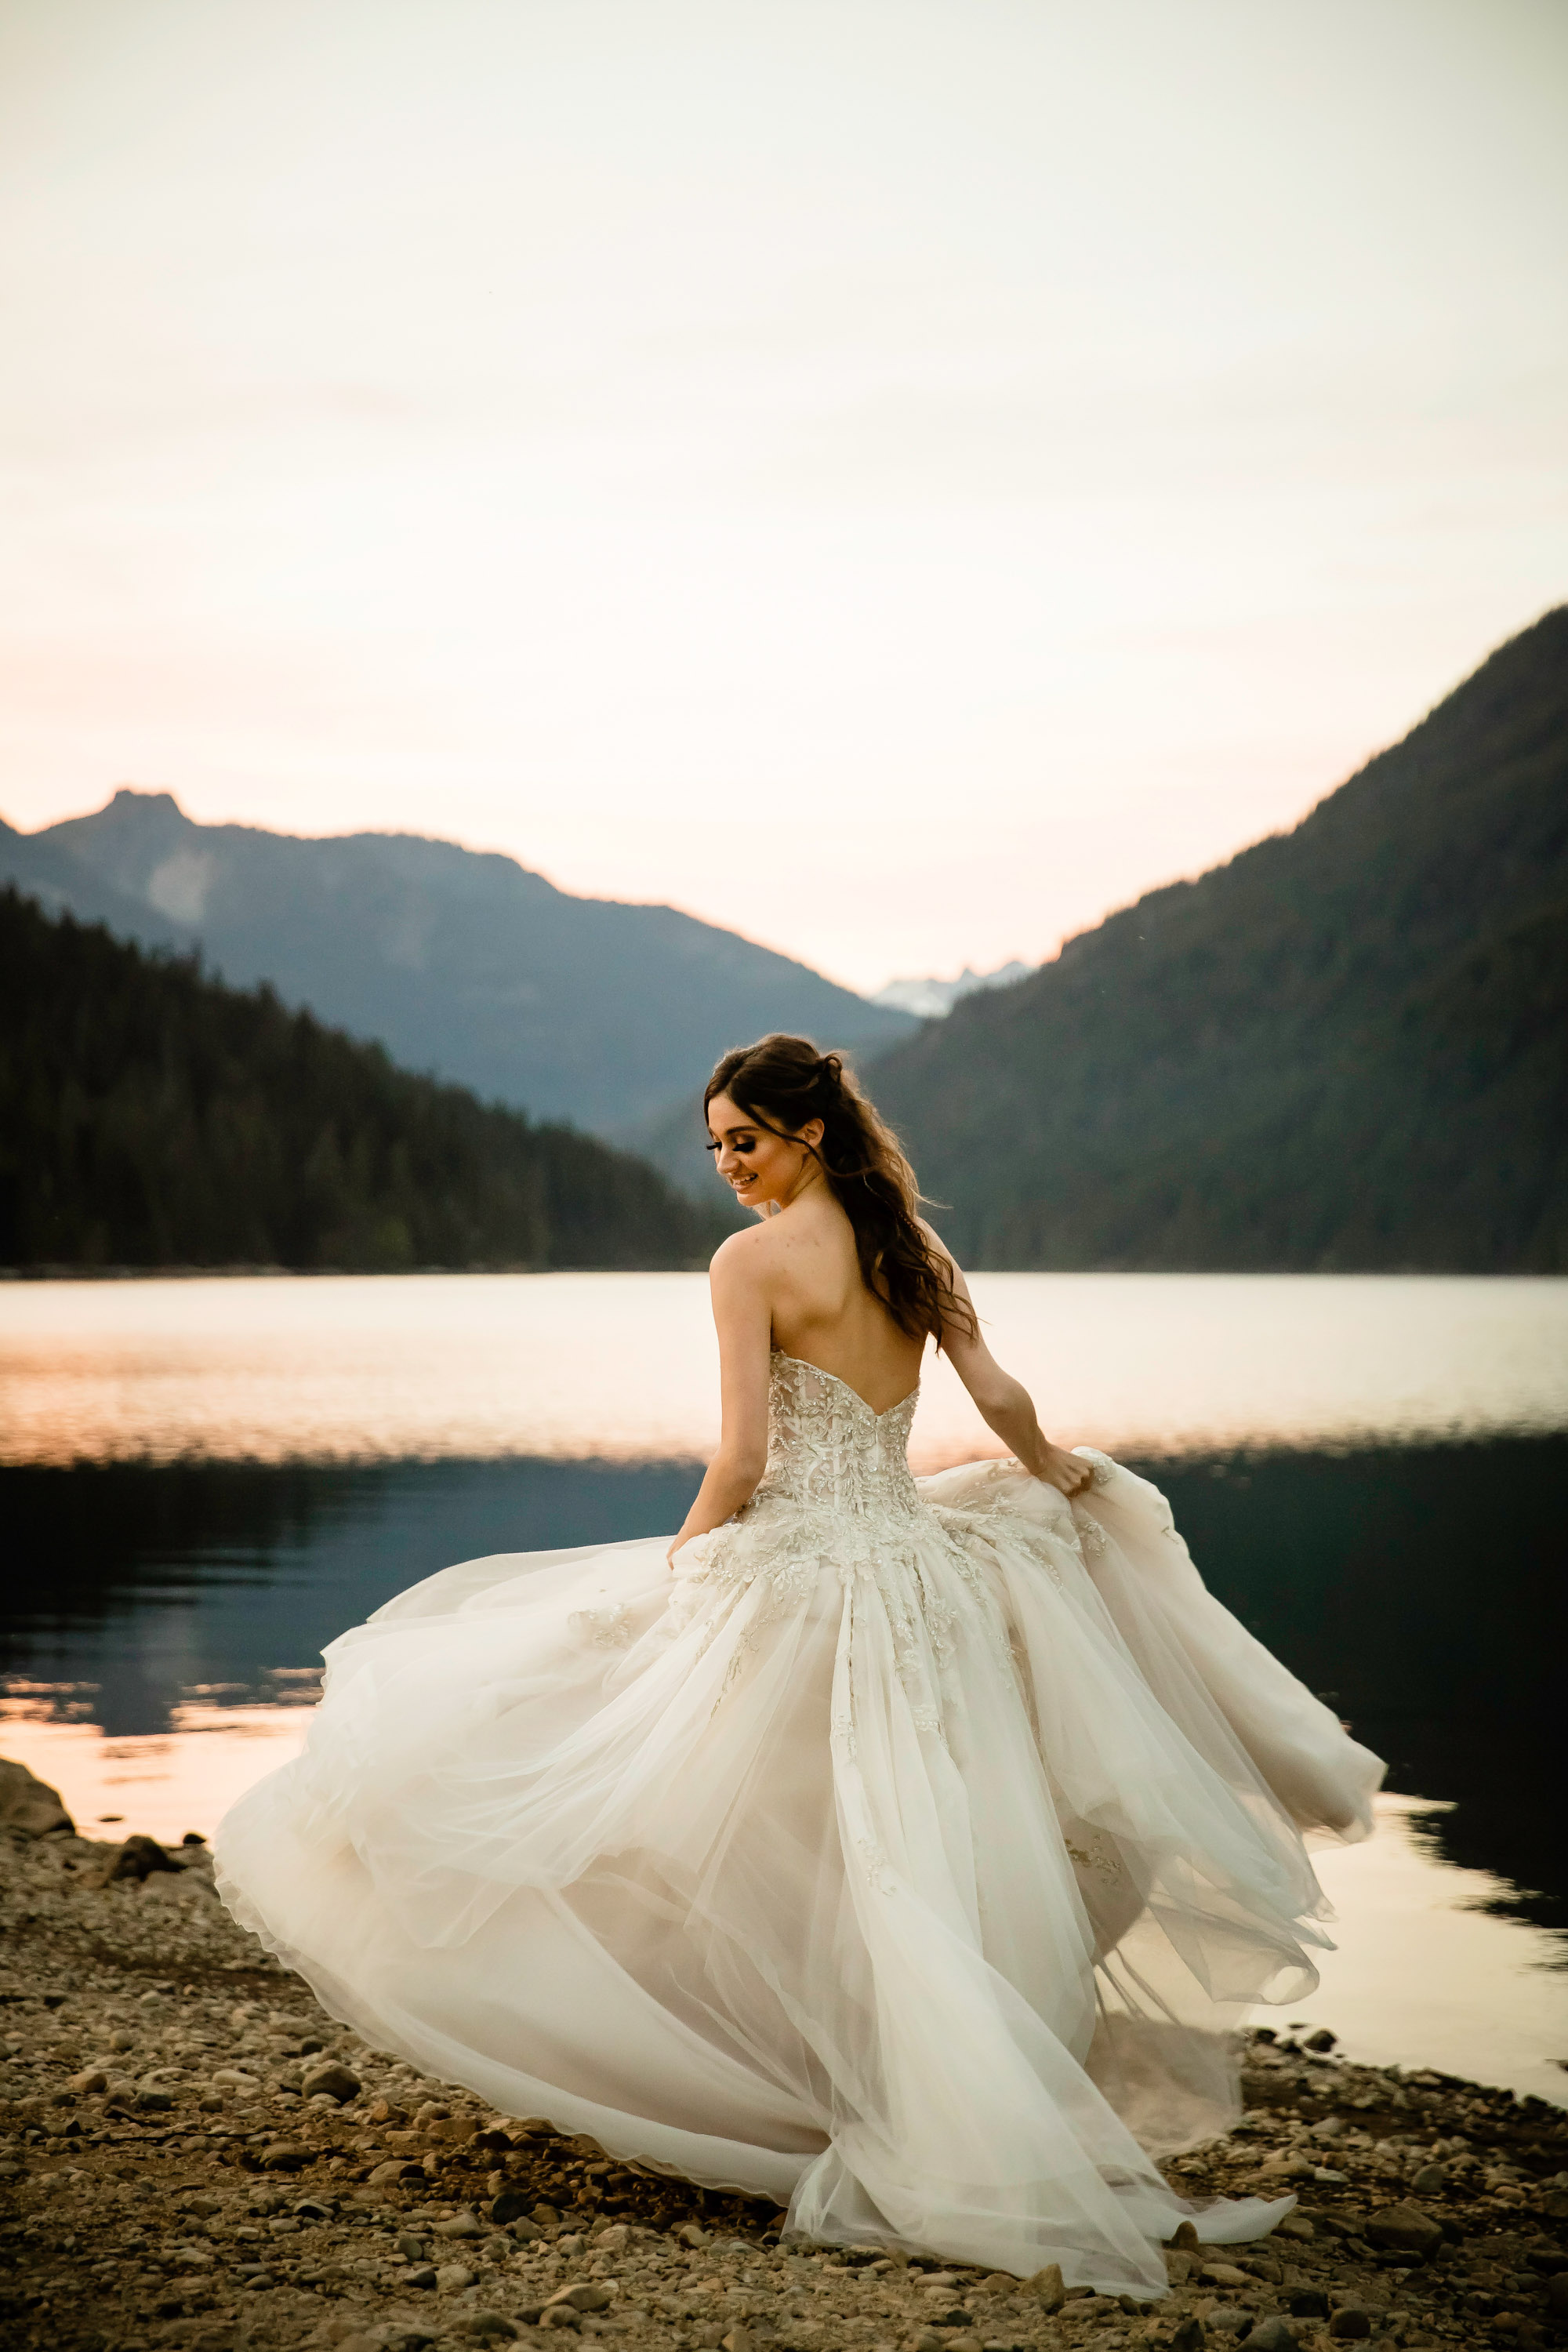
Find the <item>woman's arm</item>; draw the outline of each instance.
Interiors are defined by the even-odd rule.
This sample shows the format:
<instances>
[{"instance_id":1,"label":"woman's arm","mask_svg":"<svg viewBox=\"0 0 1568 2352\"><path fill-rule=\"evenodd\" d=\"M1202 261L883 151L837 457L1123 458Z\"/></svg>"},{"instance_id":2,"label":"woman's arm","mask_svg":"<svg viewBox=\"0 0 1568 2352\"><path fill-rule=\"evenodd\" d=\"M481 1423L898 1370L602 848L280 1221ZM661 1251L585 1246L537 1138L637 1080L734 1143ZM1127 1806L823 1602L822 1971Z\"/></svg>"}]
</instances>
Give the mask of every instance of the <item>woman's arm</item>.
<instances>
[{"instance_id":1,"label":"woman's arm","mask_svg":"<svg viewBox=\"0 0 1568 2352\"><path fill-rule=\"evenodd\" d=\"M1022 1385L996 1363L983 1338L964 1276L934 1231L922 1222L922 1229L949 1268L955 1295L973 1317L973 1333L950 1320L944 1323L942 1348L989 1427L1030 1473L1069 1496L1090 1485L1093 1474L1088 1462L1047 1440L1040 1431L1033 1402Z\"/></svg>"},{"instance_id":2,"label":"woman's arm","mask_svg":"<svg viewBox=\"0 0 1568 2352\"><path fill-rule=\"evenodd\" d=\"M667 1556L670 1562L685 1542L722 1524L751 1497L766 1465L772 1311L754 1241L763 1237L753 1229L730 1237L715 1255L710 1269L710 1297L721 1357L721 1437L695 1500Z\"/></svg>"}]
</instances>

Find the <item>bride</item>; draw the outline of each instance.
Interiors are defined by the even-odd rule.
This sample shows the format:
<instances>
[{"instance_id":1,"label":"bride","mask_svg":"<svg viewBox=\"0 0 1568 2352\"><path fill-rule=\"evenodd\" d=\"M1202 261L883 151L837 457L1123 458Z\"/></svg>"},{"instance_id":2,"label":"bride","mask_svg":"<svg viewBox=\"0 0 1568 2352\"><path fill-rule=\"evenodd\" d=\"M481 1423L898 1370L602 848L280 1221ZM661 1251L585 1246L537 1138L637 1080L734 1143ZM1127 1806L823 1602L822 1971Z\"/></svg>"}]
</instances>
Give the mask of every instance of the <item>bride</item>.
<instances>
[{"instance_id":1,"label":"bride","mask_svg":"<svg viewBox=\"0 0 1568 2352\"><path fill-rule=\"evenodd\" d=\"M722 1383L722 1440L678 1537L468 1561L428 1579L337 1640L305 1751L233 1808L216 1841L228 1906L372 2044L626 2159L788 2204L788 2227L821 2242L900 2246L1026 2275L1058 2262L1068 2283L1151 2296L1165 2291L1160 2245L1188 2214L1153 2159L1226 2128L1237 2112L1230 2026L1244 2003L1301 2000L1327 1910L1300 1833L1365 1834L1381 1765L1206 1593L1156 1489L1101 1454L1048 1442L1027 1396L986 1349L963 1277L929 1225L900 1146L834 1055L779 1035L721 1060L704 1097L719 1171L760 1220L719 1249L710 1274ZM905 1456L926 1342L942 1349L1009 1455L913 1481ZM1211 2242L1261 2236L1289 2209L1288 2200L1216 2202L1200 2212Z\"/></svg>"}]
</instances>

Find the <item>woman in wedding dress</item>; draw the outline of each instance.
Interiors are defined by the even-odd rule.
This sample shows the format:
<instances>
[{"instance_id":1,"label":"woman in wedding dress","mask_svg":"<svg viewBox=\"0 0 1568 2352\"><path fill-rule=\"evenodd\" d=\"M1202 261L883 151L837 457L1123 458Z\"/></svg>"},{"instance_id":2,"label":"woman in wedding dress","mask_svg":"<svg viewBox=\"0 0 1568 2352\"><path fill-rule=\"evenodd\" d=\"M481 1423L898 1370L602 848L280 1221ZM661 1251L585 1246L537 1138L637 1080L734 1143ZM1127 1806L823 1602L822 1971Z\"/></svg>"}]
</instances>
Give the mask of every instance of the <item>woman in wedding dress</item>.
<instances>
[{"instance_id":1,"label":"woman in wedding dress","mask_svg":"<svg viewBox=\"0 0 1568 2352\"><path fill-rule=\"evenodd\" d=\"M1049 1443L1025 1392L990 1357L961 1274L927 1224L900 1147L834 1055L779 1036L721 1061L704 1100L720 1171L759 1218L719 1249L710 1276L722 1381L722 1441L679 1536L472 1561L431 1577L337 1640L304 1753L242 1798L217 1832L218 1882L229 1907L372 2044L626 2159L788 2205L788 2227L821 2242L896 2246L1028 2275L1055 2261L1068 2283L1152 2296L1166 2284L1159 2245L1192 2213L1211 2242L1263 2235L1292 2200L1184 2204L1152 2160L1226 2128L1237 2110L1231 2024L1243 2003L1301 2000L1327 1911L1301 1833L1363 1836L1382 1766L1205 1591L1157 1489L1098 1453ZM943 1349L1008 1455L914 1481L905 1453L927 1340Z\"/></svg>"}]
</instances>

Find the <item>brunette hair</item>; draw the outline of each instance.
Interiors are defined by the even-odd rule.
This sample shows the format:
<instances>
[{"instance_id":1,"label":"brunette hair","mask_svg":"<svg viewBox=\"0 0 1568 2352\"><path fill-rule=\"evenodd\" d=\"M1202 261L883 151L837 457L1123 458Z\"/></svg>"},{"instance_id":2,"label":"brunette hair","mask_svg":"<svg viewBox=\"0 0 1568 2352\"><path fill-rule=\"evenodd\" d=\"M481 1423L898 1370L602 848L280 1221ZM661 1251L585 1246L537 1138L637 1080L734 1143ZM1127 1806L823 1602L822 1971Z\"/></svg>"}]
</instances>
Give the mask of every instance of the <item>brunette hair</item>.
<instances>
[{"instance_id":1,"label":"brunette hair","mask_svg":"<svg viewBox=\"0 0 1568 2352\"><path fill-rule=\"evenodd\" d=\"M816 1118L824 1123L821 1144L811 1149L853 1229L862 1279L907 1334L942 1344L944 1324L975 1336L974 1314L955 1290L950 1262L927 1239L916 1214L922 1195L898 1139L858 1086L837 1053L823 1054L806 1038L775 1033L721 1058L703 1092L704 1119L714 1097L726 1094L764 1131L794 1140L795 1132Z\"/></svg>"}]
</instances>

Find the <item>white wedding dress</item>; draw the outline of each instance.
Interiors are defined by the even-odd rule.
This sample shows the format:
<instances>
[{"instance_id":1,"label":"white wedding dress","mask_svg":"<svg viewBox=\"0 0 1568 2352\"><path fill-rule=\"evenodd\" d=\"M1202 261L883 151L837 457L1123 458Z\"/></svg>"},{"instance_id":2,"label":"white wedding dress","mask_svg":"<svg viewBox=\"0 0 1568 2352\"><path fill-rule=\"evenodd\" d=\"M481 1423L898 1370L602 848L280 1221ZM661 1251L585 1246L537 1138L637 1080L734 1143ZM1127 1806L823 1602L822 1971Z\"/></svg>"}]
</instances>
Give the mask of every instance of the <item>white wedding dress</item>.
<instances>
[{"instance_id":1,"label":"white wedding dress","mask_svg":"<svg viewBox=\"0 0 1568 2352\"><path fill-rule=\"evenodd\" d=\"M1093 1488L1074 1505L1011 1462L984 1461L917 1483L905 1461L915 1396L879 1416L836 1376L775 1353L767 1475L737 1518L683 1547L671 1576L661 1538L467 1562L425 1580L337 1641L304 1753L243 1797L216 1836L219 1884L229 1907L368 2041L519 2116L539 2115L625 2158L788 2204L789 2226L823 2242L886 2242L1024 2274L1059 2261L1068 2283L1152 2295L1166 2284L1158 2246L1188 2212L1150 2160L1234 2119L1236 2005L1302 1998L1327 1909L1300 1840L1307 1827L1364 1835L1381 1765L1205 1591L1156 1489L1096 1454ZM1256 2238L1288 2210L1290 2199L1213 2204L1201 2213L1205 2240Z\"/></svg>"}]
</instances>

